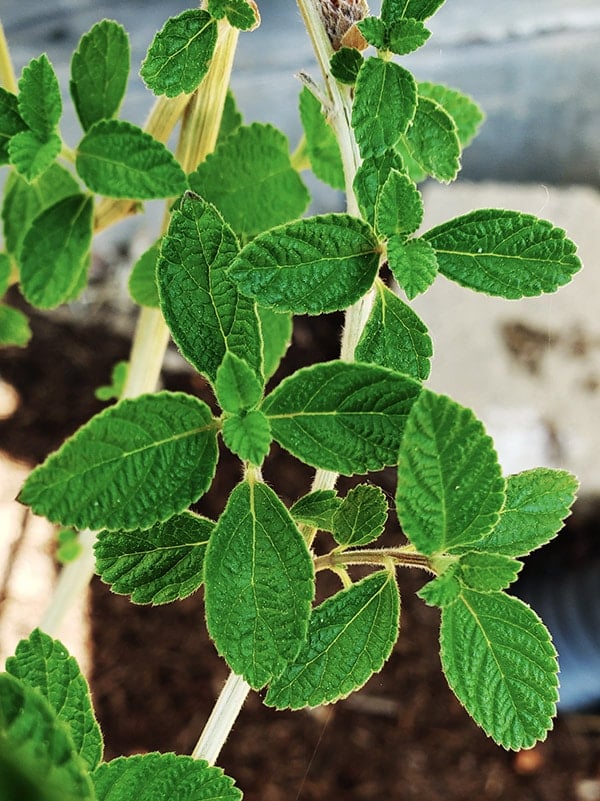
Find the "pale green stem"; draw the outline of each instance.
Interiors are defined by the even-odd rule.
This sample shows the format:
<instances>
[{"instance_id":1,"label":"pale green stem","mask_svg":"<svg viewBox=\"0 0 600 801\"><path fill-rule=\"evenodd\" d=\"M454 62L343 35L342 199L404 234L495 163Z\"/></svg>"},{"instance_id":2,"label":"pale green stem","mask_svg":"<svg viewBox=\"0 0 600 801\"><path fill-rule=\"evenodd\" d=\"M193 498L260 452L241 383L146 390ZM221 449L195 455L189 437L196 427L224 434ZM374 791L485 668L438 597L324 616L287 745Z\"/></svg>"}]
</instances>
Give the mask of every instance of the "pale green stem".
<instances>
[{"instance_id":1,"label":"pale green stem","mask_svg":"<svg viewBox=\"0 0 600 801\"><path fill-rule=\"evenodd\" d=\"M9 50L1 20L0 21L0 84L8 91L14 94L18 93L18 86Z\"/></svg>"},{"instance_id":2,"label":"pale green stem","mask_svg":"<svg viewBox=\"0 0 600 801\"><path fill-rule=\"evenodd\" d=\"M225 743L251 688L241 676L231 672L214 706L210 716L192 752L192 757L196 759L205 759L210 765L215 763L222 748Z\"/></svg>"},{"instance_id":3,"label":"pale green stem","mask_svg":"<svg viewBox=\"0 0 600 801\"><path fill-rule=\"evenodd\" d=\"M327 569L339 574L340 569L351 565L390 566L390 564L408 567L417 567L432 573L436 572L431 560L426 556L402 547L396 548L368 549L346 551L333 551L315 559L315 571L319 571Z\"/></svg>"}]
</instances>

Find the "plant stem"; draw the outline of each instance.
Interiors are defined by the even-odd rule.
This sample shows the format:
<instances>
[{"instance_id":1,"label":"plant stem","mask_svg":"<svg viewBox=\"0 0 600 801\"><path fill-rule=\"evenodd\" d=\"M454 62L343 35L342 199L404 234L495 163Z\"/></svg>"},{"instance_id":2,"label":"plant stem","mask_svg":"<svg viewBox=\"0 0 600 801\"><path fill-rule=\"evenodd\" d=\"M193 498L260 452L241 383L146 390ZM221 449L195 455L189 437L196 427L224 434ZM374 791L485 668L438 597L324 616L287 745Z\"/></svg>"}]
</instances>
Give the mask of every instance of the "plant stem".
<instances>
[{"instance_id":1,"label":"plant stem","mask_svg":"<svg viewBox=\"0 0 600 801\"><path fill-rule=\"evenodd\" d=\"M429 557L401 547L397 548L365 549L340 552L334 551L315 559L315 568L316 572L327 569L339 574L340 568L355 565L387 566L391 564L409 567L417 567L435 573Z\"/></svg>"},{"instance_id":2,"label":"plant stem","mask_svg":"<svg viewBox=\"0 0 600 801\"><path fill-rule=\"evenodd\" d=\"M196 759L205 759L210 765L215 763L244 703L251 688L241 676L231 672L214 706L210 716L193 750L192 757Z\"/></svg>"},{"instance_id":3,"label":"plant stem","mask_svg":"<svg viewBox=\"0 0 600 801\"><path fill-rule=\"evenodd\" d=\"M0 84L8 91L14 94L18 93L18 86L10 53L6 39L3 26L0 19Z\"/></svg>"}]
</instances>

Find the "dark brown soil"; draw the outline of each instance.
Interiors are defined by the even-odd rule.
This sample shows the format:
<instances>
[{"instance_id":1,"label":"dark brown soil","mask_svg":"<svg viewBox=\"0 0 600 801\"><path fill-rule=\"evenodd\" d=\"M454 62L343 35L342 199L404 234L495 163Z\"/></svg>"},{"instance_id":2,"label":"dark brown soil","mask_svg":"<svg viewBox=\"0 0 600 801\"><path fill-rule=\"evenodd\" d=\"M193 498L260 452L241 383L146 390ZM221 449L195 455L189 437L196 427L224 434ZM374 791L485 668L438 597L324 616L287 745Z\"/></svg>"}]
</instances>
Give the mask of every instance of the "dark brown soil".
<instances>
[{"instance_id":1,"label":"dark brown soil","mask_svg":"<svg viewBox=\"0 0 600 801\"><path fill-rule=\"evenodd\" d=\"M498 749L469 719L449 690L441 673L437 651L438 613L424 605L414 594L424 578L407 570L399 576L403 600L401 635L387 666L362 691L335 705L308 712L276 712L263 706L258 694L251 694L218 763L237 780L248 801L358 801L394 799L401 801L464 801L468 799L511 801L592 801L600 798L600 719L592 715L560 717L547 741L532 751L515 754ZM155 608L136 607L95 580L92 593L93 695L106 740L106 757L156 750L190 753L228 672L205 633L201 592L183 602ZM17 457L36 463L102 406L93 399L93 388L108 381L113 362L128 355L128 343L101 329L52 323L36 316L31 348L0 351L0 375L15 386L23 401L12 419L0 421L0 447ZM336 356L339 320L333 316L315 328L299 319L290 363L297 367L311 358L327 359ZM275 453L265 476L291 501L308 487L309 474L291 459ZM221 480L201 504L203 513L218 515L228 490L239 478L236 462L225 463ZM182 373L165 377L167 386L202 394L206 389L189 374ZM562 540L572 537L574 543L586 540L588 520L576 514ZM378 477L386 491L393 492L393 476L385 472Z\"/></svg>"}]
</instances>

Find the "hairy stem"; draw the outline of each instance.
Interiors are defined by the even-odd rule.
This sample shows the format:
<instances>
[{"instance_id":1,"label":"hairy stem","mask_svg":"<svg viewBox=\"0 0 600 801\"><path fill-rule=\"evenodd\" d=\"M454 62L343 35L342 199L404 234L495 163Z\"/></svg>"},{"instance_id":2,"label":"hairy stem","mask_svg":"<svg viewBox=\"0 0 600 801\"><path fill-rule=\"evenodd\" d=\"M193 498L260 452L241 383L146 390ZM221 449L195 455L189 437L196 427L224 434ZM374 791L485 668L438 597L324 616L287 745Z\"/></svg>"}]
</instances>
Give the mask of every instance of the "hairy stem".
<instances>
[{"instance_id":1,"label":"hairy stem","mask_svg":"<svg viewBox=\"0 0 600 801\"><path fill-rule=\"evenodd\" d=\"M346 551L333 551L315 559L315 571L319 571L327 569L339 574L340 569L353 565L390 566L390 564L408 567L416 567L434 573L431 561L428 557L405 548L393 548L369 549Z\"/></svg>"},{"instance_id":2,"label":"hairy stem","mask_svg":"<svg viewBox=\"0 0 600 801\"><path fill-rule=\"evenodd\" d=\"M8 91L14 94L18 93L18 87L13 65L1 20L0 21L0 84Z\"/></svg>"}]
</instances>

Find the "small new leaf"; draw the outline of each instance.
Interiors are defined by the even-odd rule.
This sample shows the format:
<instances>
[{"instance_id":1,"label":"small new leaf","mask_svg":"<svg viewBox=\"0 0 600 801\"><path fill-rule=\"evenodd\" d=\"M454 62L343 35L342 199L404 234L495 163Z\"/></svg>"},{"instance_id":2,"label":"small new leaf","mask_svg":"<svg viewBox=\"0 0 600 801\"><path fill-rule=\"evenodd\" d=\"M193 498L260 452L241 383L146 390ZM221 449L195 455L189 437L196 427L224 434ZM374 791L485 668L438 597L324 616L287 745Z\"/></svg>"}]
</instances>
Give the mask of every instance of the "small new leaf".
<instances>
[{"instance_id":1,"label":"small new leaf","mask_svg":"<svg viewBox=\"0 0 600 801\"><path fill-rule=\"evenodd\" d=\"M487 553L476 551L469 551L460 557L459 564L459 577L466 587L483 592L499 591L504 589L515 581L524 564L511 557L493 553Z\"/></svg>"},{"instance_id":2,"label":"small new leaf","mask_svg":"<svg viewBox=\"0 0 600 801\"><path fill-rule=\"evenodd\" d=\"M290 513L297 522L322 530L333 532L333 518L342 503L341 499L334 490L316 490L300 498L290 509Z\"/></svg>"},{"instance_id":3,"label":"small new leaf","mask_svg":"<svg viewBox=\"0 0 600 801\"><path fill-rule=\"evenodd\" d=\"M431 33L425 26L422 21L412 18L405 18L392 23L390 26L387 38L389 50L398 55L404 55L412 52L418 49L425 44L431 35Z\"/></svg>"},{"instance_id":4,"label":"small new leaf","mask_svg":"<svg viewBox=\"0 0 600 801\"><path fill-rule=\"evenodd\" d=\"M411 300L428 289L438 275L438 264L435 250L429 242L423 239L414 239L407 242L403 236L394 236L387 242L387 254L389 266L396 280L407 296Z\"/></svg>"},{"instance_id":5,"label":"small new leaf","mask_svg":"<svg viewBox=\"0 0 600 801\"><path fill-rule=\"evenodd\" d=\"M19 80L18 109L20 116L34 134L42 141L46 141L55 130L62 112L62 103L59 84L53 68L46 55L42 54L39 58L33 60L24 68Z\"/></svg>"},{"instance_id":6,"label":"small new leaf","mask_svg":"<svg viewBox=\"0 0 600 801\"><path fill-rule=\"evenodd\" d=\"M421 194L414 183L410 178L396 169L391 169L386 180L377 196L375 208L375 226L378 231L387 238L399 234L410 234L417 230L423 220L423 203Z\"/></svg>"},{"instance_id":7,"label":"small new leaf","mask_svg":"<svg viewBox=\"0 0 600 801\"><path fill-rule=\"evenodd\" d=\"M198 9L189 9L177 16L170 18L155 36L141 67L140 74L147 86L156 95L174 97L183 93L191 93L197 88L207 73L214 51L217 39L217 23L209 12Z\"/></svg>"},{"instance_id":8,"label":"small new leaf","mask_svg":"<svg viewBox=\"0 0 600 801\"><path fill-rule=\"evenodd\" d=\"M130 275L128 283L128 287L131 297L137 304L151 308L159 308L159 303L158 290L156 276L157 263L160 251L162 239L161 238L142 254L135 264Z\"/></svg>"},{"instance_id":9,"label":"small new leaf","mask_svg":"<svg viewBox=\"0 0 600 801\"><path fill-rule=\"evenodd\" d=\"M575 255L576 245L566 237L564 230L553 226L550 222L516 211L488 209L471 212L449 221L427 232L423 237L435 250L440 273L463 286L489 294L511 299L534 296L555 291L558 287L568 283L581 266L579 258Z\"/></svg>"},{"instance_id":10,"label":"small new leaf","mask_svg":"<svg viewBox=\"0 0 600 801\"><path fill-rule=\"evenodd\" d=\"M382 569L329 598L313 610L306 641L297 657L270 684L264 703L279 709L287 708L296 709L334 702L345 697L363 685L372 675L380 670L390 654L398 635L400 599L393 573Z\"/></svg>"},{"instance_id":11,"label":"small new leaf","mask_svg":"<svg viewBox=\"0 0 600 801\"><path fill-rule=\"evenodd\" d=\"M359 167L354 178L353 187L361 211L364 217L371 225L375 227L376 204L380 192L392 170L402 172L403 166L401 157L393 150L387 150L383 154L365 159Z\"/></svg>"},{"instance_id":12,"label":"small new leaf","mask_svg":"<svg viewBox=\"0 0 600 801\"><path fill-rule=\"evenodd\" d=\"M115 364L111 372L111 380L110 384L99 386L95 391L95 396L98 400L105 401L115 399L119 399L122 395L126 382L129 370L129 361L120 360Z\"/></svg>"},{"instance_id":13,"label":"small new leaf","mask_svg":"<svg viewBox=\"0 0 600 801\"><path fill-rule=\"evenodd\" d=\"M244 31L249 31L255 29L260 23L260 16L258 8L254 0L209 0L208 5L208 10L215 18L220 19L226 17L231 26Z\"/></svg>"},{"instance_id":14,"label":"small new leaf","mask_svg":"<svg viewBox=\"0 0 600 801\"><path fill-rule=\"evenodd\" d=\"M314 573L313 562L303 539L287 510L272 490L263 483L243 482L234 489L209 541L205 561L205 599L207 626L218 650L234 672L242 675L253 688L259 689L282 671L286 663L294 659L306 637L311 602L314 594Z\"/></svg>"},{"instance_id":15,"label":"small new leaf","mask_svg":"<svg viewBox=\"0 0 600 801\"><path fill-rule=\"evenodd\" d=\"M0 304L0 345L23 347L27 345L32 335L27 317L20 311L4 304Z\"/></svg>"},{"instance_id":16,"label":"small new leaf","mask_svg":"<svg viewBox=\"0 0 600 801\"><path fill-rule=\"evenodd\" d=\"M364 61L364 57L358 49L349 47L341 47L338 51L334 52L330 60L330 71L334 78L341 83L350 85L354 85L361 67Z\"/></svg>"},{"instance_id":17,"label":"small new leaf","mask_svg":"<svg viewBox=\"0 0 600 801\"><path fill-rule=\"evenodd\" d=\"M48 169L60 152L62 144L59 136L55 133L50 133L46 140L40 140L33 131L23 131L14 135L9 144L8 149L10 162L21 175L29 182L33 181Z\"/></svg>"},{"instance_id":18,"label":"small new leaf","mask_svg":"<svg viewBox=\"0 0 600 801\"><path fill-rule=\"evenodd\" d=\"M374 485L360 484L350 490L335 513L332 521L334 537L337 543L345 548L354 547L367 544L375 540L382 534L388 514L388 508L386 496L380 488Z\"/></svg>"},{"instance_id":19,"label":"small new leaf","mask_svg":"<svg viewBox=\"0 0 600 801\"><path fill-rule=\"evenodd\" d=\"M461 148L456 125L453 119L444 107L434 100L419 95L417 108L412 123L403 140L410 156L424 172L442 182L450 182L454 180L460 168L460 160Z\"/></svg>"},{"instance_id":20,"label":"small new leaf","mask_svg":"<svg viewBox=\"0 0 600 801\"><path fill-rule=\"evenodd\" d=\"M379 260L379 244L371 227L362 220L343 214L328 214L303 219L278 227L258 236L242 249L228 273L243 294L255 298L260 305L298 314L319 314L343 309L353 304L368 291L376 277Z\"/></svg>"},{"instance_id":21,"label":"small new leaf","mask_svg":"<svg viewBox=\"0 0 600 801\"><path fill-rule=\"evenodd\" d=\"M379 50L387 50L389 44L388 27L382 19L372 16L368 16L358 22L357 26L368 43Z\"/></svg>"},{"instance_id":22,"label":"small new leaf","mask_svg":"<svg viewBox=\"0 0 600 801\"><path fill-rule=\"evenodd\" d=\"M257 466L261 465L268 453L272 440L270 424L268 419L261 410L251 410L251 411L228 417L224 420L222 431L223 440L227 448L234 453L241 459Z\"/></svg>"},{"instance_id":23,"label":"small new leaf","mask_svg":"<svg viewBox=\"0 0 600 801\"><path fill-rule=\"evenodd\" d=\"M218 401L221 408L227 413L236 414L242 411L251 409L258 404L262 396L263 390L263 382L259 380L257 376L248 363L233 353L227 351L217 371L215 386Z\"/></svg>"},{"instance_id":24,"label":"small new leaf","mask_svg":"<svg viewBox=\"0 0 600 801\"><path fill-rule=\"evenodd\" d=\"M322 111L321 104L307 87L303 87L300 96L300 115L306 141L306 150L313 172L318 178L336 189L342 190L345 186L345 182L340 149L336 138Z\"/></svg>"},{"instance_id":25,"label":"small new leaf","mask_svg":"<svg viewBox=\"0 0 600 801\"><path fill-rule=\"evenodd\" d=\"M450 567L443 573L425 584L416 594L428 605L443 608L451 604L457 599L460 594L462 587L460 580L456 576L458 569L458 563Z\"/></svg>"},{"instance_id":26,"label":"small new leaf","mask_svg":"<svg viewBox=\"0 0 600 801\"><path fill-rule=\"evenodd\" d=\"M80 528L119 530L143 529L184 510L207 490L213 478L217 459L216 427L208 406L194 397L180 393L161 392L124 400L95 416L30 474L19 496L20 501L51 521Z\"/></svg>"},{"instance_id":27,"label":"small new leaf","mask_svg":"<svg viewBox=\"0 0 600 801\"><path fill-rule=\"evenodd\" d=\"M145 530L100 532L94 547L97 573L104 582L110 585L113 592L128 595L133 603L158 605L185 598L197 590L203 581L203 565L207 542L215 524L211 521L185 511Z\"/></svg>"}]
</instances>

